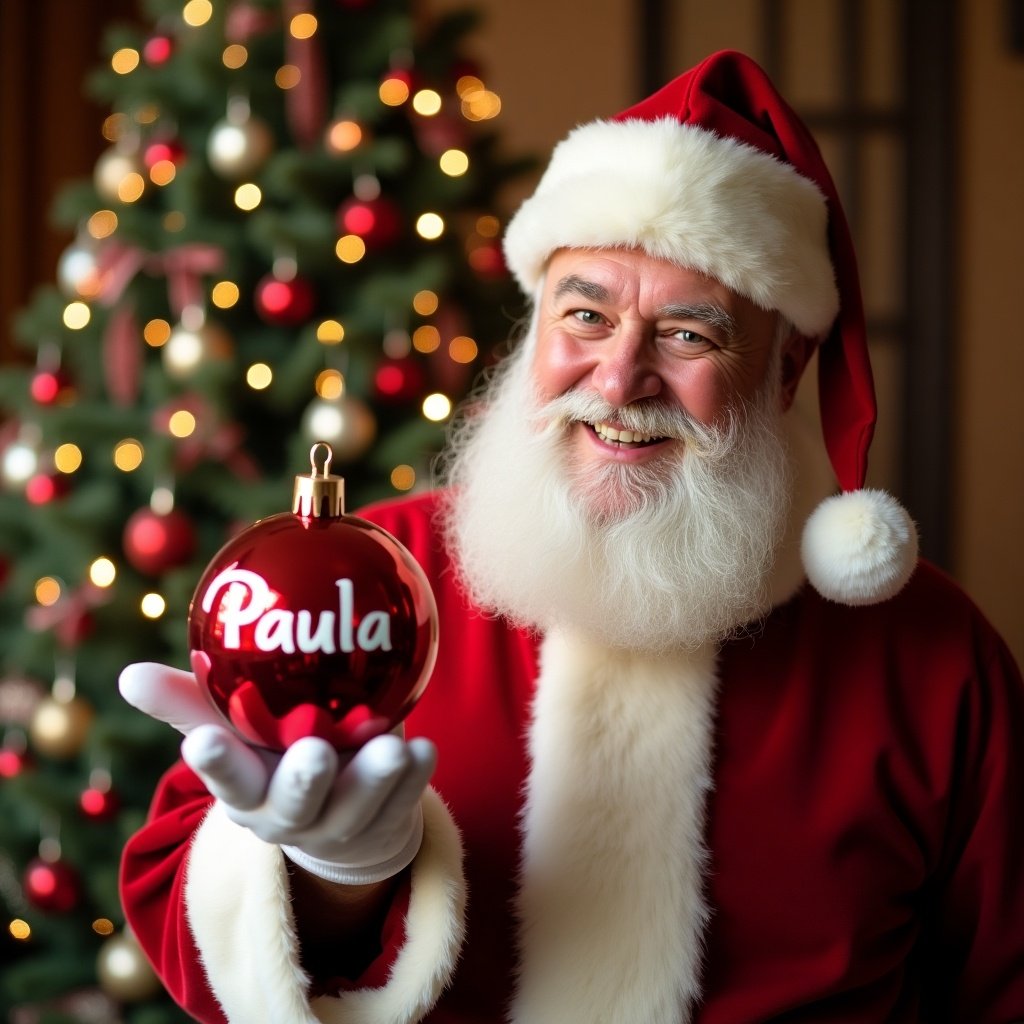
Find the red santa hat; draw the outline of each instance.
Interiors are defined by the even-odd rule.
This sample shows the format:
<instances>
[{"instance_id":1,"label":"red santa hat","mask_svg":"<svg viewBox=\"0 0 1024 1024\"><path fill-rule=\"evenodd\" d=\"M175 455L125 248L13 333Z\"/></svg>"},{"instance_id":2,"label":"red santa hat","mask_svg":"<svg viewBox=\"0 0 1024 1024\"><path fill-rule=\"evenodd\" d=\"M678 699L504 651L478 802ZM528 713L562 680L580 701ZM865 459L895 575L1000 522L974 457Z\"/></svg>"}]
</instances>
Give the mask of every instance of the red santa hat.
<instances>
[{"instance_id":1,"label":"red santa hat","mask_svg":"<svg viewBox=\"0 0 1024 1024\"><path fill-rule=\"evenodd\" d=\"M755 62L737 52L719 52L613 119L582 124L557 146L536 189L512 218L505 236L506 261L526 294L532 295L556 249L629 246L709 275L764 308L778 311L808 338L820 339L819 386L822 427L829 458L842 492L824 501L806 521L801 553L809 581L826 597L849 605L868 604L892 597L910 577L917 560L917 533L907 513L890 494L864 488L867 458L877 413L853 243L834 184L812 135Z\"/></svg>"}]
</instances>

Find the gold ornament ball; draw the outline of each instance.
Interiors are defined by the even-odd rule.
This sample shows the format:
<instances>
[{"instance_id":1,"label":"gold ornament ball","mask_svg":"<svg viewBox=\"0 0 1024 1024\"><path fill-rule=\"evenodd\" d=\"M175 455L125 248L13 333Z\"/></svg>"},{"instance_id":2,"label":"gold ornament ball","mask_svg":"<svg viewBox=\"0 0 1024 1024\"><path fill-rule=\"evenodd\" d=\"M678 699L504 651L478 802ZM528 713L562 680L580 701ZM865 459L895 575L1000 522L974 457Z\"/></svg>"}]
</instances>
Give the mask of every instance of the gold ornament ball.
<instances>
[{"instance_id":1,"label":"gold ornament ball","mask_svg":"<svg viewBox=\"0 0 1024 1024\"><path fill-rule=\"evenodd\" d=\"M184 380L190 377L206 362L227 360L231 356L233 349L231 338L224 329L209 321L194 330L178 325L172 330L169 338L161 350L162 361L167 374L177 380Z\"/></svg>"},{"instance_id":2,"label":"gold ornament ball","mask_svg":"<svg viewBox=\"0 0 1024 1024\"><path fill-rule=\"evenodd\" d=\"M255 171L266 161L273 149L273 135L266 123L254 116L238 122L227 119L217 123L213 128L207 142L207 158L214 171L223 178L235 180Z\"/></svg>"},{"instance_id":3,"label":"gold ornament ball","mask_svg":"<svg viewBox=\"0 0 1024 1024\"><path fill-rule=\"evenodd\" d=\"M360 457L372 444L377 434L377 424L373 413L365 403L351 396L343 396L337 399L315 399L304 412L301 426L304 436L312 442L323 441L331 445L335 457L341 462L350 462Z\"/></svg>"},{"instance_id":4,"label":"gold ornament ball","mask_svg":"<svg viewBox=\"0 0 1024 1024\"><path fill-rule=\"evenodd\" d=\"M119 189L127 176L133 173L140 173L140 164L137 156L113 147L100 156L94 168L93 180L97 191L103 198L112 202L119 201Z\"/></svg>"},{"instance_id":5,"label":"gold ornament ball","mask_svg":"<svg viewBox=\"0 0 1024 1024\"><path fill-rule=\"evenodd\" d=\"M29 735L34 749L47 756L56 759L64 759L76 756L82 749L94 717L94 711L90 704L76 696L64 702L47 695L38 705L32 717L29 727Z\"/></svg>"},{"instance_id":6,"label":"gold ornament ball","mask_svg":"<svg viewBox=\"0 0 1024 1024\"><path fill-rule=\"evenodd\" d=\"M100 949L97 959L97 974L101 988L109 996L121 1002L138 1002L156 995L161 989L161 983L132 934L124 932L109 938Z\"/></svg>"}]
</instances>

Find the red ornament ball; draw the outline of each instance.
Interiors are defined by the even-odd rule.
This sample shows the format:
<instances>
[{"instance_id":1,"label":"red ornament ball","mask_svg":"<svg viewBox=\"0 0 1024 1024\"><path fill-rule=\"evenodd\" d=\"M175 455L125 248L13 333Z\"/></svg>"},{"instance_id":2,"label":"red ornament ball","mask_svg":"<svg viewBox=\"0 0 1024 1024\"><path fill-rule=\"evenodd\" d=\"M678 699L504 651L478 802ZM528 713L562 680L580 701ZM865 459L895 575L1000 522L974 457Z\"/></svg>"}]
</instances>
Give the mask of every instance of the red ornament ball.
<instances>
[{"instance_id":1,"label":"red ornament ball","mask_svg":"<svg viewBox=\"0 0 1024 1024\"><path fill-rule=\"evenodd\" d=\"M307 279L297 276L288 280L279 279L270 274L265 277L258 283L255 293L255 304L258 315L268 324L284 326L297 326L305 322L313 311L315 304L315 295L313 287Z\"/></svg>"},{"instance_id":2,"label":"red ornament ball","mask_svg":"<svg viewBox=\"0 0 1024 1024\"><path fill-rule=\"evenodd\" d=\"M128 520L124 529L122 543L127 560L137 570L147 575L159 575L170 569L187 563L195 551L196 537L192 523L184 514L176 510L163 514L158 513L147 507L137 510Z\"/></svg>"},{"instance_id":3,"label":"red ornament ball","mask_svg":"<svg viewBox=\"0 0 1024 1024\"><path fill-rule=\"evenodd\" d=\"M115 817L120 809L120 800L115 792L108 788L90 787L82 791L79 797L79 806L84 816L95 821L108 821Z\"/></svg>"},{"instance_id":4,"label":"red ornament ball","mask_svg":"<svg viewBox=\"0 0 1024 1024\"><path fill-rule=\"evenodd\" d=\"M70 400L75 393L70 375L61 369L55 370L41 370L35 373L30 383L30 393L34 401L41 405L51 405L64 403Z\"/></svg>"},{"instance_id":5,"label":"red ornament ball","mask_svg":"<svg viewBox=\"0 0 1024 1024\"><path fill-rule=\"evenodd\" d=\"M142 55L147 64L154 67L161 66L170 59L174 51L174 42L171 37L164 35L156 35L149 38L143 46Z\"/></svg>"},{"instance_id":6,"label":"red ornament ball","mask_svg":"<svg viewBox=\"0 0 1024 1024\"><path fill-rule=\"evenodd\" d=\"M77 872L62 860L50 861L37 857L30 861L26 869L23 881L24 894L27 900L39 909L47 912L66 913L72 910L77 906L80 894L80 882Z\"/></svg>"},{"instance_id":7,"label":"red ornament ball","mask_svg":"<svg viewBox=\"0 0 1024 1024\"><path fill-rule=\"evenodd\" d=\"M45 505L66 495L71 487L66 476L58 474L39 473L31 477L25 484L25 498L32 505Z\"/></svg>"},{"instance_id":8,"label":"red ornament ball","mask_svg":"<svg viewBox=\"0 0 1024 1024\"><path fill-rule=\"evenodd\" d=\"M503 277L508 272L500 242L488 241L471 249L468 255L468 263L481 278L492 279Z\"/></svg>"},{"instance_id":9,"label":"red ornament ball","mask_svg":"<svg viewBox=\"0 0 1024 1024\"><path fill-rule=\"evenodd\" d=\"M374 382L377 395L382 401L397 402L409 402L421 397L425 386L425 376L422 367L410 357L401 359L386 360L377 367L374 376Z\"/></svg>"},{"instance_id":10,"label":"red ornament ball","mask_svg":"<svg viewBox=\"0 0 1024 1024\"><path fill-rule=\"evenodd\" d=\"M164 139L148 143L143 152L143 162L147 168L152 169L156 164L167 161L179 167L184 161L186 154L184 146L178 141L174 139Z\"/></svg>"},{"instance_id":11,"label":"red ornament ball","mask_svg":"<svg viewBox=\"0 0 1024 1024\"><path fill-rule=\"evenodd\" d=\"M363 200L353 197L342 204L337 213L337 222L339 230L344 233L359 235L371 250L385 248L398 240L402 233L402 219L400 211L393 201L383 196L379 196L375 199Z\"/></svg>"},{"instance_id":12,"label":"red ornament ball","mask_svg":"<svg viewBox=\"0 0 1024 1024\"><path fill-rule=\"evenodd\" d=\"M0 748L0 778L10 779L18 776L29 766L29 758L26 750L9 747Z\"/></svg>"},{"instance_id":13,"label":"red ornament ball","mask_svg":"<svg viewBox=\"0 0 1024 1024\"><path fill-rule=\"evenodd\" d=\"M197 587L190 611L189 638L194 668L218 708L246 741L279 751L305 735L318 735L342 751L355 749L373 737L389 731L407 715L424 691L437 653L437 612L433 595L422 569L400 542L379 527L357 517L342 515L320 517L284 513L261 520L227 543L208 566Z\"/></svg>"}]
</instances>

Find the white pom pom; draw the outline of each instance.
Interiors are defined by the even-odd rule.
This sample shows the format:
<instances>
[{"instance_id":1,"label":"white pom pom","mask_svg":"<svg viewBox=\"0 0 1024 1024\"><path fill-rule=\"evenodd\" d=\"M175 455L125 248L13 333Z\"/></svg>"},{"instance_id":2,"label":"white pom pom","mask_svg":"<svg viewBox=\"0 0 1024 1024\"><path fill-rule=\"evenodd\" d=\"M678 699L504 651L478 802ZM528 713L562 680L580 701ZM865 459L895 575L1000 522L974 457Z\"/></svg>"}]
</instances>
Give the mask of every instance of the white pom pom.
<instances>
[{"instance_id":1,"label":"white pom pom","mask_svg":"<svg viewBox=\"0 0 1024 1024\"><path fill-rule=\"evenodd\" d=\"M883 491L866 489L836 495L823 501L805 523L801 553L808 579L822 596L839 603L856 606L876 603L892 597L901 589L913 573L917 561L918 543L916 528L906 511L891 495Z\"/></svg>"}]
</instances>

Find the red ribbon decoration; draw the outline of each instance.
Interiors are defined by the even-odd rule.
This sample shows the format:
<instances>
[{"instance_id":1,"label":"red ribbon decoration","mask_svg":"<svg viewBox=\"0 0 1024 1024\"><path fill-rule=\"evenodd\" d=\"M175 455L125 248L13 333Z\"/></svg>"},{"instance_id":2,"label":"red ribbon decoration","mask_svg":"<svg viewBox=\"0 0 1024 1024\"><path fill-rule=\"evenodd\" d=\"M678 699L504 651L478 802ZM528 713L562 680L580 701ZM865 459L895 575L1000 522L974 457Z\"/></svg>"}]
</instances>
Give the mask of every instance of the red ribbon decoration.
<instances>
[{"instance_id":1,"label":"red ribbon decoration","mask_svg":"<svg viewBox=\"0 0 1024 1024\"><path fill-rule=\"evenodd\" d=\"M224 423L218 417L213 407L202 397L195 393L181 394L154 411L151 422L155 431L170 435L169 422L172 415L180 411L188 411L194 416L197 428L190 436L176 440L174 469L177 474L184 474L204 459L226 465L239 479L256 480L261 476L257 463L243 450L244 432L237 424Z\"/></svg>"},{"instance_id":2,"label":"red ribbon decoration","mask_svg":"<svg viewBox=\"0 0 1024 1024\"><path fill-rule=\"evenodd\" d=\"M123 303L113 311L106 327L103 340L103 368L107 392L119 406L125 407L131 405L137 397L142 367L142 347L140 343L141 334L135 315L134 307L129 303Z\"/></svg>"},{"instance_id":3,"label":"red ribbon decoration","mask_svg":"<svg viewBox=\"0 0 1024 1024\"><path fill-rule=\"evenodd\" d=\"M107 591L87 582L67 594L63 594L54 604L46 606L35 606L26 610L25 619L27 627L37 633L52 629L61 646L68 649L76 647L88 631L92 609L109 602L111 596Z\"/></svg>"},{"instance_id":4,"label":"red ribbon decoration","mask_svg":"<svg viewBox=\"0 0 1024 1024\"><path fill-rule=\"evenodd\" d=\"M323 53L315 34L305 39L296 38L290 31L291 20L298 14L309 13L310 5L307 0L284 0L283 11L285 22L285 60L299 70L299 79L296 85L286 91L285 100L288 123L293 137L301 147L310 148L322 138L327 118L326 76Z\"/></svg>"}]
</instances>

